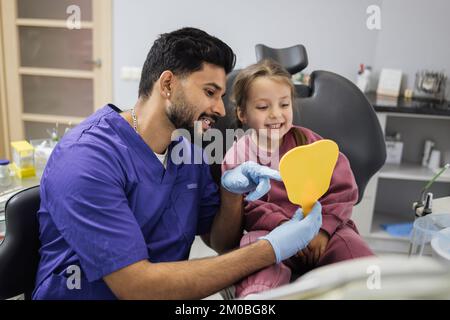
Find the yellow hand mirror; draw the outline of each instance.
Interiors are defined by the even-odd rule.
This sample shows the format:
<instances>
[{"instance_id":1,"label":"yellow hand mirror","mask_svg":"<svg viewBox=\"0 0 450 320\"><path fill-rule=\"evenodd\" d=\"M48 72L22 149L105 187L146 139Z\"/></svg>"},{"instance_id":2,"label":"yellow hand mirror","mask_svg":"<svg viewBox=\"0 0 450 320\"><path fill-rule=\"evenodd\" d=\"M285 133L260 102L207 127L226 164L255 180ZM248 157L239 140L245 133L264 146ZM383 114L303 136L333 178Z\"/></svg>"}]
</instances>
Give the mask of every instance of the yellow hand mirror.
<instances>
[{"instance_id":1,"label":"yellow hand mirror","mask_svg":"<svg viewBox=\"0 0 450 320\"><path fill-rule=\"evenodd\" d=\"M339 149L336 143L331 140L323 139L310 144L294 148L287 152L281 159L279 165L279 171L286 188L289 200L293 203L301 206L305 217L310 212L315 202L328 190L335 165L337 161L339 153Z\"/></svg>"}]
</instances>

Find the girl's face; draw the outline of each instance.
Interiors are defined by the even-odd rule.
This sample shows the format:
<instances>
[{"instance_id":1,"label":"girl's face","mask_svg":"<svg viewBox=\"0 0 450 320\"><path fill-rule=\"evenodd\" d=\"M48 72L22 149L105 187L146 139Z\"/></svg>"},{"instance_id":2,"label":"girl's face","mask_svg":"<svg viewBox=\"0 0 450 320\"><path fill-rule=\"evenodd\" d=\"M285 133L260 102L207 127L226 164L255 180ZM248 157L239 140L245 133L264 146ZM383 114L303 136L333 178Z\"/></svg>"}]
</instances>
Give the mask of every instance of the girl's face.
<instances>
[{"instance_id":1,"label":"girl's face","mask_svg":"<svg viewBox=\"0 0 450 320\"><path fill-rule=\"evenodd\" d=\"M291 89L289 85L279 80L272 79L268 77L258 77L252 83L249 89L247 103L244 109L238 108L237 114L240 121L253 129L257 130L259 138L265 138L270 142L280 141L292 126L293 116Z\"/></svg>"}]
</instances>

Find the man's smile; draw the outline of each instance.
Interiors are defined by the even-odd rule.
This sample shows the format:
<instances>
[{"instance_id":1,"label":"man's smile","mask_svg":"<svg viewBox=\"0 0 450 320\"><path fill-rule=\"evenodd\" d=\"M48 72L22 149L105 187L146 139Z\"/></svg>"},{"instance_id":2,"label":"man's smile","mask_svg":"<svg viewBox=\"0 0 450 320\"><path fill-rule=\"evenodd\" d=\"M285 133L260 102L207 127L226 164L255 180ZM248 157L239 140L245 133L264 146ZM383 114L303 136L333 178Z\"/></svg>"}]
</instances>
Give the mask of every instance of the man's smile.
<instances>
[{"instance_id":1,"label":"man's smile","mask_svg":"<svg viewBox=\"0 0 450 320\"><path fill-rule=\"evenodd\" d=\"M217 116L212 115L202 114L197 120L202 122L202 127L203 131L205 131L209 129L215 124L217 120Z\"/></svg>"}]
</instances>

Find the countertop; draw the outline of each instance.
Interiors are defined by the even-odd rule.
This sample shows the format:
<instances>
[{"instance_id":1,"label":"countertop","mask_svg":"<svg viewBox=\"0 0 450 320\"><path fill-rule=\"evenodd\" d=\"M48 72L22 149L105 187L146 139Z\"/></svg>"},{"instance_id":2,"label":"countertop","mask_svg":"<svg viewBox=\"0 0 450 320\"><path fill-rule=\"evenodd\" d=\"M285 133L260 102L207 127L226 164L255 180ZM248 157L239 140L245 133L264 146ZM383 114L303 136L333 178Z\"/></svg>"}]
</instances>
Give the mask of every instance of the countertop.
<instances>
[{"instance_id":1,"label":"countertop","mask_svg":"<svg viewBox=\"0 0 450 320\"><path fill-rule=\"evenodd\" d=\"M394 98L381 96L377 96L376 93L367 93L366 96L374 108L378 112L393 112L400 113L423 114L429 115L450 116L450 101L445 101L441 102L429 100L419 99L409 99L402 97Z\"/></svg>"}]
</instances>

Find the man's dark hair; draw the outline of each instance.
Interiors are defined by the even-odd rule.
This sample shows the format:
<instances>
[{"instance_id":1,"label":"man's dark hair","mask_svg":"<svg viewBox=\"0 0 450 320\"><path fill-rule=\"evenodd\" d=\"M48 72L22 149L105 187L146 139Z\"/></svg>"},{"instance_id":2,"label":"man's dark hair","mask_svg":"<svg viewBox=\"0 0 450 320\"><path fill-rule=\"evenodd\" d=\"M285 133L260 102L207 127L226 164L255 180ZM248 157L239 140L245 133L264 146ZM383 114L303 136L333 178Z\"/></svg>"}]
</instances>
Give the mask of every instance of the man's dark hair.
<instances>
[{"instance_id":1,"label":"man's dark hair","mask_svg":"<svg viewBox=\"0 0 450 320\"><path fill-rule=\"evenodd\" d=\"M223 67L227 75L234 67L236 58L234 53L229 46L219 39L201 30L194 28L187 27L168 33L161 34L159 38L155 41L148 54L145 62L143 66L139 88L139 97L146 98L152 93L153 86L156 81L165 70L170 70L176 75L186 75L202 69L202 64L205 62L218 66Z\"/></svg>"}]
</instances>

